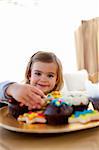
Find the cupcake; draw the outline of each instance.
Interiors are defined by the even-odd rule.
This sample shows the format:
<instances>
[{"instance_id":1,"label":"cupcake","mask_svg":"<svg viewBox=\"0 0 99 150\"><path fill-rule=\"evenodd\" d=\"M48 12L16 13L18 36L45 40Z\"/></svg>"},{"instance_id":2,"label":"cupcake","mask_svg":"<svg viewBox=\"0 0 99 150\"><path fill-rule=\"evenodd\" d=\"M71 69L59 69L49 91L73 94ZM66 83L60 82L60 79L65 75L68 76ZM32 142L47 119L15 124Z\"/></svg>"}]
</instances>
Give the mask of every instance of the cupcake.
<instances>
[{"instance_id":1,"label":"cupcake","mask_svg":"<svg viewBox=\"0 0 99 150\"><path fill-rule=\"evenodd\" d=\"M24 114L24 113L28 112L28 107L26 106L20 106L20 103L16 101L14 99L10 100L10 101L8 105L8 108L9 112L12 116L16 118L20 115Z\"/></svg>"},{"instance_id":2,"label":"cupcake","mask_svg":"<svg viewBox=\"0 0 99 150\"><path fill-rule=\"evenodd\" d=\"M46 118L48 124L55 125L65 124L68 123L68 117L71 116L72 112L73 112L73 108L70 106L65 102L64 101L64 100L60 98L55 98L57 99L54 99L49 103L44 112L44 114Z\"/></svg>"},{"instance_id":3,"label":"cupcake","mask_svg":"<svg viewBox=\"0 0 99 150\"><path fill-rule=\"evenodd\" d=\"M92 104L94 108L94 109L99 111L99 83L93 83L89 81L87 81L85 85L86 89L86 90L88 94L89 99Z\"/></svg>"},{"instance_id":4,"label":"cupcake","mask_svg":"<svg viewBox=\"0 0 99 150\"><path fill-rule=\"evenodd\" d=\"M47 95L47 98L51 100L58 98L62 98L63 97L60 91L53 91Z\"/></svg>"},{"instance_id":5,"label":"cupcake","mask_svg":"<svg viewBox=\"0 0 99 150\"><path fill-rule=\"evenodd\" d=\"M14 117L17 119L19 116L19 115L23 115L24 113L28 113L29 112L28 107L29 106L22 105L24 106L20 106L20 102L15 101L17 100L12 99L12 101L11 99L8 105L9 113ZM34 112L40 110L38 109L33 109L30 111Z\"/></svg>"},{"instance_id":6,"label":"cupcake","mask_svg":"<svg viewBox=\"0 0 99 150\"><path fill-rule=\"evenodd\" d=\"M65 101L69 104L72 105L73 109L73 113L76 111L80 111L87 110L89 104L89 100L87 95L85 94L74 92L75 93L71 93L66 96L68 97L65 97Z\"/></svg>"},{"instance_id":7,"label":"cupcake","mask_svg":"<svg viewBox=\"0 0 99 150\"><path fill-rule=\"evenodd\" d=\"M89 100L92 104L94 108L94 109L99 111L99 97L95 97L97 98L89 98Z\"/></svg>"}]
</instances>

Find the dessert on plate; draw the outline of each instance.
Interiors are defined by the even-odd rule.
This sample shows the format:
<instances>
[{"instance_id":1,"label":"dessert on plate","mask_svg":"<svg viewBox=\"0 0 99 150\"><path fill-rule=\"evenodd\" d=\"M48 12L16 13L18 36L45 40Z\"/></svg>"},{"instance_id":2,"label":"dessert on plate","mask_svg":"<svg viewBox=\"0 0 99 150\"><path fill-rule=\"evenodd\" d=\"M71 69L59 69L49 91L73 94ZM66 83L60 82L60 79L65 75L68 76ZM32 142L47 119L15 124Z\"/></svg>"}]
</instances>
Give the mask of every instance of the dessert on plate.
<instances>
[{"instance_id":1,"label":"dessert on plate","mask_svg":"<svg viewBox=\"0 0 99 150\"><path fill-rule=\"evenodd\" d=\"M62 98L58 98L54 99L49 103L44 112L44 114L46 118L48 124L57 125L62 124L64 124L68 123L68 117L71 116L72 112L73 112L73 108L66 103Z\"/></svg>"},{"instance_id":2,"label":"dessert on plate","mask_svg":"<svg viewBox=\"0 0 99 150\"><path fill-rule=\"evenodd\" d=\"M96 110L85 110L83 111L77 111L69 117L68 122L71 123L79 123L77 122L82 123L84 124L92 121L96 121L99 120L99 112Z\"/></svg>"},{"instance_id":3,"label":"dessert on plate","mask_svg":"<svg viewBox=\"0 0 99 150\"><path fill-rule=\"evenodd\" d=\"M39 123L46 123L46 120L44 115L41 111L35 112L31 112L31 111L27 113L22 114L24 115L18 115L20 116L16 119L21 122L25 122L26 124Z\"/></svg>"},{"instance_id":4,"label":"dessert on plate","mask_svg":"<svg viewBox=\"0 0 99 150\"><path fill-rule=\"evenodd\" d=\"M88 96L85 94L84 94L77 92L71 92L73 93L69 93L65 98L65 100L68 104L72 105L73 109L73 113L76 111L80 111L87 110L88 109L89 101Z\"/></svg>"},{"instance_id":5,"label":"dessert on plate","mask_svg":"<svg viewBox=\"0 0 99 150\"><path fill-rule=\"evenodd\" d=\"M99 97L92 98L90 97L89 99L93 106L95 110L99 111Z\"/></svg>"}]
</instances>

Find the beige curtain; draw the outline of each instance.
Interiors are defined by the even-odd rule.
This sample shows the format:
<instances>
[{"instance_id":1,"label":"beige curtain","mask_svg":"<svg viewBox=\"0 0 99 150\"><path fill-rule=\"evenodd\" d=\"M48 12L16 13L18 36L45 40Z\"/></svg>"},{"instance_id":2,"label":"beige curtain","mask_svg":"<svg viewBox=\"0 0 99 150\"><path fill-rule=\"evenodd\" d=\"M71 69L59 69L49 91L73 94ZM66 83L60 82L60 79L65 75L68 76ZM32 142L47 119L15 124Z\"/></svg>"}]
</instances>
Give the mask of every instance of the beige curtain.
<instances>
[{"instance_id":1,"label":"beige curtain","mask_svg":"<svg viewBox=\"0 0 99 150\"><path fill-rule=\"evenodd\" d=\"M81 21L81 25L79 27L75 32L75 43L76 47L77 61L78 68L79 70L82 69L86 69L88 72L90 76L91 77L92 77L96 78L94 82L98 82L96 81L99 80L99 17L89 20L83 20Z\"/></svg>"}]
</instances>

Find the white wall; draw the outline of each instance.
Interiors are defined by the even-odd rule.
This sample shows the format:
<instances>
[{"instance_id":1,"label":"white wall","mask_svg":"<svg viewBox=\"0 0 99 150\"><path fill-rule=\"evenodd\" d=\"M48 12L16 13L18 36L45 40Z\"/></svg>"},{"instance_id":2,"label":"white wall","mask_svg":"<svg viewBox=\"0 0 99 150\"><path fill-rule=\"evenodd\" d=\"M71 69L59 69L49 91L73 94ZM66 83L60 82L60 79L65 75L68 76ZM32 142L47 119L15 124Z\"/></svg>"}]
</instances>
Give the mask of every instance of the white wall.
<instances>
[{"instance_id":1,"label":"white wall","mask_svg":"<svg viewBox=\"0 0 99 150\"><path fill-rule=\"evenodd\" d=\"M14 80L18 81L23 80L24 76L24 71L29 58L35 51L39 50L43 50L54 51L58 56L61 60L63 64L64 72L76 71L76 59L75 52L74 33L75 29L79 26L81 20L93 18L99 16L98 8L99 4L98 0L11 0L13 1L5 0L1 0L0 3L0 81L7 80Z\"/></svg>"}]
</instances>

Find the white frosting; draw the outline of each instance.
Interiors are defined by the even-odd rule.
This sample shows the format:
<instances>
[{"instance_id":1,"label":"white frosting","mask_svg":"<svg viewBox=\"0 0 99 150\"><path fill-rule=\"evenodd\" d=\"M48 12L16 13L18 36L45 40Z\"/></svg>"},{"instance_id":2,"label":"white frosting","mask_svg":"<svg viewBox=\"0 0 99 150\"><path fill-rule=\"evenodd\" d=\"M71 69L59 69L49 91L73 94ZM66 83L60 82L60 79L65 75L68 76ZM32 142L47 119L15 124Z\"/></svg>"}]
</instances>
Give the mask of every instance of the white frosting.
<instances>
[{"instance_id":1,"label":"white frosting","mask_svg":"<svg viewBox=\"0 0 99 150\"><path fill-rule=\"evenodd\" d=\"M76 93L70 93L65 97L64 98L65 100L68 104L73 105L81 105L82 104L87 105L89 100L88 101L88 96L86 94Z\"/></svg>"}]
</instances>

